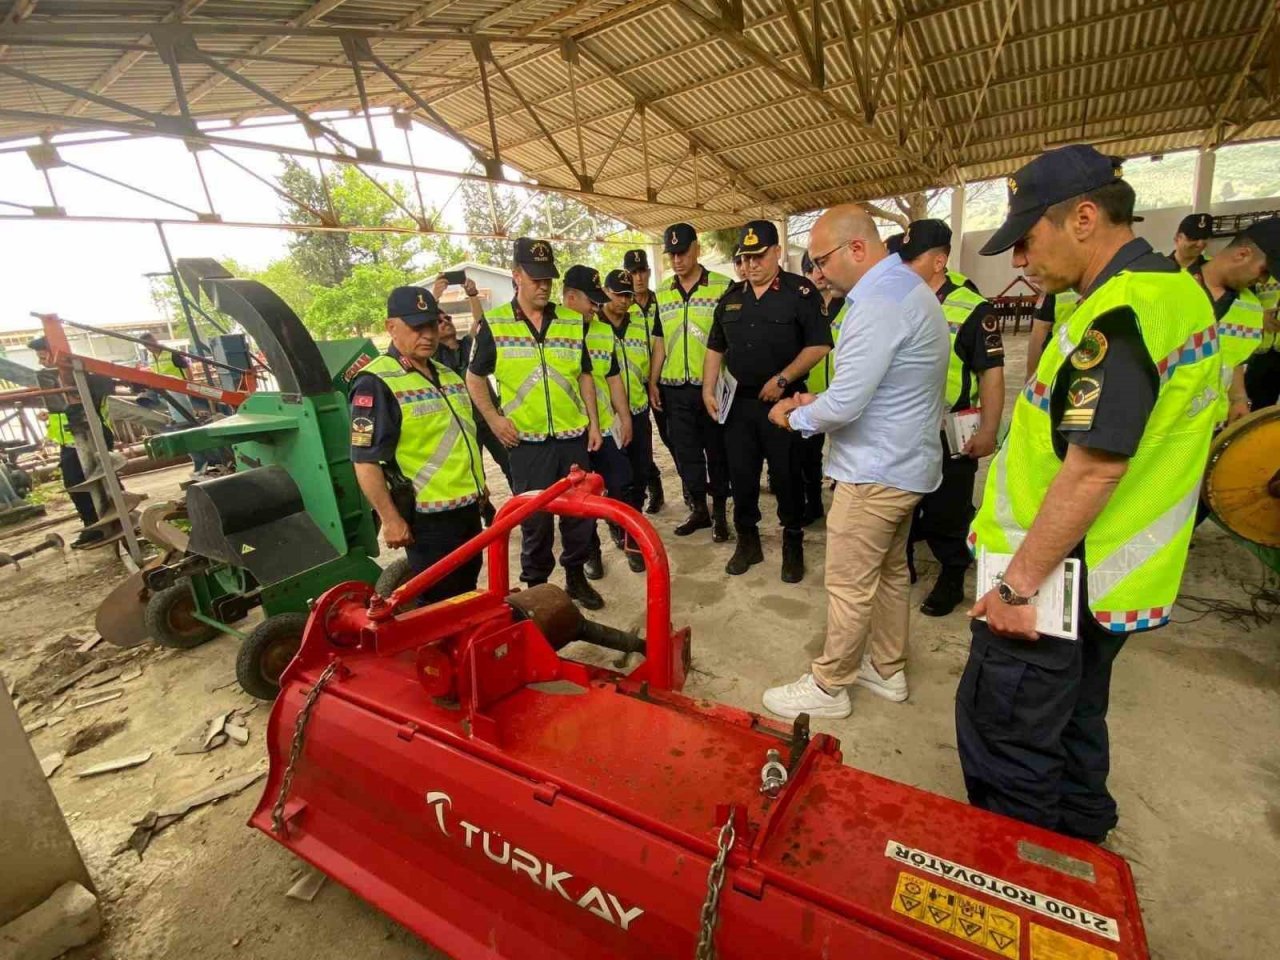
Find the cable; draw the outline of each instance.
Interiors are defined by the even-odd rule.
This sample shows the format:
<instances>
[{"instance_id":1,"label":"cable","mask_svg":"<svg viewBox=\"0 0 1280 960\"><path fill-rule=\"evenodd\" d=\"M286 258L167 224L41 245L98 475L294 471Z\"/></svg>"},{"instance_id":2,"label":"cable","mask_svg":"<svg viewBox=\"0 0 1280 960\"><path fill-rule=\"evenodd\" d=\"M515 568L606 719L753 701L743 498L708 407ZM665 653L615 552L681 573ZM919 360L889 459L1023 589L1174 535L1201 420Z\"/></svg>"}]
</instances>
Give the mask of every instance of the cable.
<instances>
[{"instance_id":1,"label":"cable","mask_svg":"<svg viewBox=\"0 0 1280 960\"><path fill-rule=\"evenodd\" d=\"M1248 599L1248 605L1226 599L1187 594L1180 594L1175 602L1177 606L1196 615L1185 619L1171 618L1171 622L1183 624L1198 622L1211 614L1218 616L1224 623L1238 627L1246 632L1267 626L1280 618L1280 588L1267 585L1265 572L1262 581L1256 585L1244 584L1243 588Z\"/></svg>"}]
</instances>

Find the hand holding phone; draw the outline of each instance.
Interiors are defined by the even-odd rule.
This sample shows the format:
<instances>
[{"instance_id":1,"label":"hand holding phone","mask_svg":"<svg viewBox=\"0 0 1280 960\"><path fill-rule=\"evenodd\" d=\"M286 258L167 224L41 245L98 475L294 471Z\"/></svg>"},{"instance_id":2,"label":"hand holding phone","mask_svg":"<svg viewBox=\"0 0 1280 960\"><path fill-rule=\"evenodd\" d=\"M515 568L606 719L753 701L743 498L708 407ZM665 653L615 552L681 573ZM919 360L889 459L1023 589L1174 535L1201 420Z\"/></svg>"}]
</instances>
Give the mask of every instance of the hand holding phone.
<instances>
[{"instance_id":1,"label":"hand holding phone","mask_svg":"<svg viewBox=\"0 0 1280 960\"><path fill-rule=\"evenodd\" d=\"M447 280L450 285L464 285L467 279L466 274L464 270L456 270L452 271L446 271L441 274Z\"/></svg>"}]
</instances>

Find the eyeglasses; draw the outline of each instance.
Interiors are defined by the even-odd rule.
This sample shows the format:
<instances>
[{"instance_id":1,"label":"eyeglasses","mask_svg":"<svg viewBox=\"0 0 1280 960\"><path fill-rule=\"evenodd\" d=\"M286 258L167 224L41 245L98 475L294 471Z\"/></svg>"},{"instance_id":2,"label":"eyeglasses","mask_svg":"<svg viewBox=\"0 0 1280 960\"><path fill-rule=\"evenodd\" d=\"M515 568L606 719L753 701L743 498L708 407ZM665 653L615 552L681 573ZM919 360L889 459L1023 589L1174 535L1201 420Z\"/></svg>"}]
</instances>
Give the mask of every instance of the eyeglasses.
<instances>
[{"instance_id":1,"label":"eyeglasses","mask_svg":"<svg viewBox=\"0 0 1280 960\"><path fill-rule=\"evenodd\" d=\"M841 249L853 242L852 240L846 240L822 255L811 257L811 261L815 268L822 270L831 257Z\"/></svg>"}]
</instances>

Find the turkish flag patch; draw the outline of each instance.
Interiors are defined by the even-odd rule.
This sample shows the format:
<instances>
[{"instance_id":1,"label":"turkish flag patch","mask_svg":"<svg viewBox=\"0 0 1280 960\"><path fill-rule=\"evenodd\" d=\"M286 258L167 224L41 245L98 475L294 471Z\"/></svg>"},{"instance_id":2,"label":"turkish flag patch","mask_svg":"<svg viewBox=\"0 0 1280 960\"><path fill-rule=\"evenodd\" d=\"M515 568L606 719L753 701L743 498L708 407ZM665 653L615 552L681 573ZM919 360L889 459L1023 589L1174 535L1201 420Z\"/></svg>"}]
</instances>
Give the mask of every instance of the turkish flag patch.
<instances>
[{"instance_id":1,"label":"turkish flag patch","mask_svg":"<svg viewBox=\"0 0 1280 960\"><path fill-rule=\"evenodd\" d=\"M352 400L353 406L370 408L374 406L374 397L370 394L356 394Z\"/></svg>"}]
</instances>

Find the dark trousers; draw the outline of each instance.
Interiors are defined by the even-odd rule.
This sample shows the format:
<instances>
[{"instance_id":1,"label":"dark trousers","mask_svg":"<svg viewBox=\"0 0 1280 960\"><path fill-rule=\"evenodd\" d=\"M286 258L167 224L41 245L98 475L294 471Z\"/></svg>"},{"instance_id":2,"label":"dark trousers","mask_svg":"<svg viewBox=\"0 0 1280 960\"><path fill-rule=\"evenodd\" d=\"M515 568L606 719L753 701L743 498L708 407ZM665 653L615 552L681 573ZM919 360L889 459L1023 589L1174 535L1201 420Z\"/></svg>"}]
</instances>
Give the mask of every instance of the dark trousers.
<instances>
[{"instance_id":1,"label":"dark trousers","mask_svg":"<svg viewBox=\"0 0 1280 960\"><path fill-rule=\"evenodd\" d=\"M589 454L591 470L601 475L605 484L605 492L609 498L634 506L635 490L639 488L643 500L644 483L635 484L632 466L626 450L618 447L612 435L606 432L601 448ZM600 543L597 526L592 521L591 532L591 542L593 551L599 551Z\"/></svg>"},{"instance_id":2,"label":"dark trousers","mask_svg":"<svg viewBox=\"0 0 1280 960\"><path fill-rule=\"evenodd\" d=\"M1280 403L1280 350L1269 350L1264 352L1256 353L1248 360L1245 373L1245 385L1251 408L1255 410Z\"/></svg>"},{"instance_id":3,"label":"dark trousers","mask_svg":"<svg viewBox=\"0 0 1280 960\"><path fill-rule=\"evenodd\" d=\"M512 489L515 494L544 489L568 474L573 465L588 469L590 463L585 435L574 439L555 439L539 442L522 442L510 450ZM529 584L546 582L554 569L554 516L541 511L522 524L521 580ZM588 518L560 517L561 563L567 568L583 567L590 554L594 522Z\"/></svg>"},{"instance_id":4,"label":"dark trousers","mask_svg":"<svg viewBox=\"0 0 1280 960\"><path fill-rule=\"evenodd\" d=\"M411 572L415 575L422 572L463 544L481 533L482 527L479 504L471 504L457 509L433 513L415 512L411 524L413 540L405 549ZM447 599L476 589L483 559L480 553L446 576L419 596L419 602L425 605Z\"/></svg>"},{"instance_id":5,"label":"dark trousers","mask_svg":"<svg viewBox=\"0 0 1280 960\"><path fill-rule=\"evenodd\" d=\"M86 478L76 448L69 446L59 446L60 469L65 489L83 482ZM88 527L99 519L91 494L87 491L69 494L83 526Z\"/></svg>"},{"instance_id":6,"label":"dark trousers","mask_svg":"<svg viewBox=\"0 0 1280 960\"><path fill-rule=\"evenodd\" d=\"M639 414L632 414L632 441L624 451L629 462L633 480L630 495L625 502L639 510L644 504L646 482L657 473L653 458L653 430L649 409Z\"/></svg>"},{"instance_id":7,"label":"dark trousers","mask_svg":"<svg viewBox=\"0 0 1280 960\"><path fill-rule=\"evenodd\" d=\"M496 437L491 431L483 417L477 414L475 418L477 440L492 458L507 481L509 488L511 485L511 470L508 450Z\"/></svg>"},{"instance_id":8,"label":"dark trousers","mask_svg":"<svg viewBox=\"0 0 1280 960\"><path fill-rule=\"evenodd\" d=\"M767 461L771 473L779 521L784 529L797 530L802 526L804 505L799 466L798 435L768 422L768 413L773 404L756 398L757 389L740 385L731 407L725 426L725 438L734 497L733 517L736 530L757 527L760 521L759 494L762 465Z\"/></svg>"},{"instance_id":9,"label":"dark trousers","mask_svg":"<svg viewBox=\"0 0 1280 960\"><path fill-rule=\"evenodd\" d=\"M676 466L677 472L679 472L679 466L675 448L670 436L668 424L668 416L665 410L651 409L653 424L656 428L657 433L663 444L669 452ZM661 474L655 462L649 475L656 480Z\"/></svg>"},{"instance_id":10,"label":"dark trousers","mask_svg":"<svg viewBox=\"0 0 1280 960\"><path fill-rule=\"evenodd\" d=\"M914 542L924 540L940 564L952 567L967 568L972 560L967 544L968 531L976 512L972 502L978 461L968 456L953 458L946 454L944 445L942 480L938 489L923 496L916 508L909 537L908 553Z\"/></svg>"},{"instance_id":11,"label":"dark trousers","mask_svg":"<svg viewBox=\"0 0 1280 960\"><path fill-rule=\"evenodd\" d=\"M710 417L703 403L700 385L661 386L671 440L674 445L678 471L691 496L698 500L704 500L709 490L713 498L729 497L730 479L726 455L724 429Z\"/></svg>"},{"instance_id":12,"label":"dark trousers","mask_svg":"<svg viewBox=\"0 0 1280 960\"><path fill-rule=\"evenodd\" d=\"M808 438L802 438L797 441L798 447L801 486L806 502L821 503L821 489L824 471L823 455L825 434L818 433Z\"/></svg>"},{"instance_id":13,"label":"dark trousers","mask_svg":"<svg viewBox=\"0 0 1280 960\"><path fill-rule=\"evenodd\" d=\"M972 647L956 693L956 740L969 799L973 805L1068 835L1099 841L1118 823L1116 802L1108 792L1109 748L1106 720L1112 665L1127 636L1104 630L1085 614L1078 643L1043 636L1035 644L995 636L983 621L972 621Z\"/></svg>"}]
</instances>

